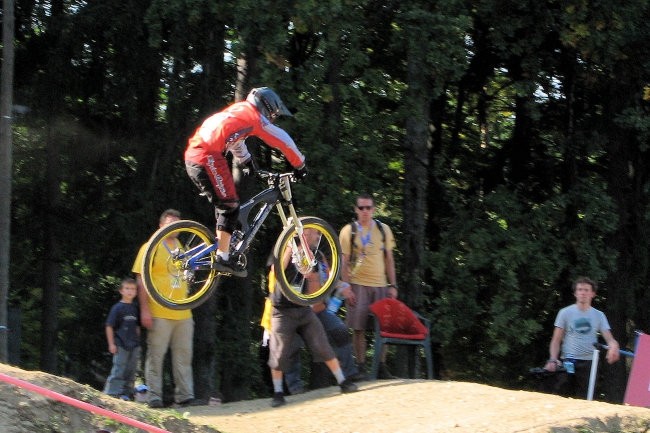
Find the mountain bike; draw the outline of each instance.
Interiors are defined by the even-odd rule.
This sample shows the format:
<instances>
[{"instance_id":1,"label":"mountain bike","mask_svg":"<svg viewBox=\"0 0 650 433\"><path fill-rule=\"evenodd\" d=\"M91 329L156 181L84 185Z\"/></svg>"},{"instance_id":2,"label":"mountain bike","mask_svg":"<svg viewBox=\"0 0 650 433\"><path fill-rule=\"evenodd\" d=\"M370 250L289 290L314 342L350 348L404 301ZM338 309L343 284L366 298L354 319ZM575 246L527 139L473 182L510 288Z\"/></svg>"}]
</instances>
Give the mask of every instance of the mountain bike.
<instances>
[{"instance_id":1,"label":"mountain bike","mask_svg":"<svg viewBox=\"0 0 650 433\"><path fill-rule=\"evenodd\" d=\"M293 173L279 173L261 170L257 170L256 175L267 182L267 187L240 206L237 230L233 231L230 244L230 256L234 266L234 273L222 272L216 264L217 239L214 232L198 222L190 220L179 220L157 230L150 239L143 260L143 282L150 296L161 305L177 310L194 308L205 302L215 291L221 278L234 276L243 277L247 274L247 252L255 236L275 206L284 227L273 247L273 262L277 283L281 291L291 301L302 306L311 305L323 301L334 287L339 277L342 263L341 249L337 234L328 222L313 216L298 216L293 202L291 184L297 181ZM312 277L316 272L319 277L315 288ZM313 230L307 240L304 230ZM290 250L290 261L285 260ZM257 211L251 219L253 210Z\"/></svg>"}]
</instances>

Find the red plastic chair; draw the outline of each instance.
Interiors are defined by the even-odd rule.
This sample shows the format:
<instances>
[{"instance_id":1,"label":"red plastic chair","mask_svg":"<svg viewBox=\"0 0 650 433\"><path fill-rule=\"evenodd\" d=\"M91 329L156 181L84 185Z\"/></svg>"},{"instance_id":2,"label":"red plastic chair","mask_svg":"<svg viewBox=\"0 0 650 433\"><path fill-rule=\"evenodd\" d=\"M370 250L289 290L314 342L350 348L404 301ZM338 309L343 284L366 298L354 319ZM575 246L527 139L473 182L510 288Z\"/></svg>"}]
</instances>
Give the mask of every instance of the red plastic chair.
<instances>
[{"instance_id":1,"label":"red plastic chair","mask_svg":"<svg viewBox=\"0 0 650 433\"><path fill-rule=\"evenodd\" d=\"M383 346L388 344L398 345L422 346L425 355L427 368L427 377L433 380L433 363L430 336L430 321L412 310L405 304L397 299L385 298L370 305L370 314L374 320L374 351L371 378L376 380L378 373Z\"/></svg>"}]
</instances>

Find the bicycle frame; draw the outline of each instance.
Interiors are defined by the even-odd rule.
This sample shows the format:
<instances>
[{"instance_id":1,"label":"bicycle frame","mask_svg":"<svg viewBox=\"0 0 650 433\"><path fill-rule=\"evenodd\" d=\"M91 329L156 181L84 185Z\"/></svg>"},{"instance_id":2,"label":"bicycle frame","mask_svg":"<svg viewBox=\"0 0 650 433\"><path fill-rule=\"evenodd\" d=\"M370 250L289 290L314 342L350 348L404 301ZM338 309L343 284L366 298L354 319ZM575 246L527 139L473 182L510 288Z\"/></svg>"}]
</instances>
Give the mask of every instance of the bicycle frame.
<instances>
[{"instance_id":1,"label":"bicycle frame","mask_svg":"<svg viewBox=\"0 0 650 433\"><path fill-rule=\"evenodd\" d=\"M187 258L187 267L192 270L201 269L208 269L212 266L210 260L206 259L206 256L217 249L217 245L216 242L210 245L201 244L179 255L179 258Z\"/></svg>"},{"instance_id":2,"label":"bicycle frame","mask_svg":"<svg viewBox=\"0 0 650 433\"><path fill-rule=\"evenodd\" d=\"M290 223L295 224L298 235L303 240L302 245L308 244L304 238L302 224L296 213L292 200L291 183L293 179L293 173L274 173L263 171L258 171L259 177L266 178L269 185L268 188L257 194L240 206L239 220L243 234L242 238L234 247L233 253L242 253L246 251L260 228L274 207L276 208L284 228L288 227ZM263 204L249 225L249 216L252 210L261 203ZM310 248L304 248L304 251L308 256L311 263L315 264L315 258L312 253ZM285 205L288 208L289 218L285 209Z\"/></svg>"},{"instance_id":3,"label":"bicycle frame","mask_svg":"<svg viewBox=\"0 0 650 433\"><path fill-rule=\"evenodd\" d=\"M236 241L231 254L244 254L264 222L275 206L284 228L295 223L297 233L302 241L300 245L307 245L303 232L303 227L292 201L291 183L293 179L293 173L273 173L265 171L257 171L259 177L267 179L268 187L241 205L238 220L241 226L240 230L241 238ZM200 245L182 254L183 258L188 258L187 262L189 269L194 269L210 267L209 262L205 262L205 257L217 249L218 245L216 241L213 245ZM310 248L299 248L305 254L312 266L316 264L316 260ZM250 213L261 203L261 207L252 220L250 220ZM294 242L292 251L298 251L299 247ZM284 208L288 208L288 215Z\"/></svg>"}]
</instances>

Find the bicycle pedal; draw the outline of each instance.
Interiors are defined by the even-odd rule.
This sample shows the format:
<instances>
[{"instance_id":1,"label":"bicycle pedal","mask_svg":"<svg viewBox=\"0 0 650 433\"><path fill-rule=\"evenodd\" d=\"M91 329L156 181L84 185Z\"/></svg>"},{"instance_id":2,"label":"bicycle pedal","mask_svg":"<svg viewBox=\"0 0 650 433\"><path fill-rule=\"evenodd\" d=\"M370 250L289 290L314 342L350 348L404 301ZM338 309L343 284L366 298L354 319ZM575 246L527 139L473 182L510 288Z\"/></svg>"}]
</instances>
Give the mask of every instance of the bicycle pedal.
<instances>
[{"instance_id":1,"label":"bicycle pedal","mask_svg":"<svg viewBox=\"0 0 650 433\"><path fill-rule=\"evenodd\" d=\"M230 275L238 277L243 278L247 276L247 269L239 270L239 271L219 262L215 262L212 267L220 273L226 275Z\"/></svg>"},{"instance_id":2,"label":"bicycle pedal","mask_svg":"<svg viewBox=\"0 0 650 433\"><path fill-rule=\"evenodd\" d=\"M226 270L222 271L218 269L217 268L218 273L219 273L226 276L234 276L239 278L243 278L247 277L247 270L238 271L230 270Z\"/></svg>"}]
</instances>

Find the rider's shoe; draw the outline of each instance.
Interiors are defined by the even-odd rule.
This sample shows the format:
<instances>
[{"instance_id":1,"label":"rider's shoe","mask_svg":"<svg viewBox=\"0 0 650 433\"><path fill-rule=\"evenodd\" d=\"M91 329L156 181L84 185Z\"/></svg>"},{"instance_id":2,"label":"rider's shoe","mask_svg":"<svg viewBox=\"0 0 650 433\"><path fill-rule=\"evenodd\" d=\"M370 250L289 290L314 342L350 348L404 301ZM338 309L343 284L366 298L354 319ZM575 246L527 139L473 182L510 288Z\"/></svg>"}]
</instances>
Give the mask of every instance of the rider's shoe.
<instances>
[{"instance_id":1,"label":"rider's shoe","mask_svg":"<svg viewBox=\"0 0 650 433\"><path fill-rule=\"evenodd\" d=\"M275 392L272 399L271 403L271 407L277 407L282 406L286 404L286 401L282 392Z\"/></svg>"},{"instance_id":2,"label":"rider's shoe","mask_svg":"<svg viewBox=\"0 0 650 433\"><path fill-rule=\"evenodd\" d=\"M350 393L358 391L358 388L356 384L349 379L345 379L344 381L339 384L342 393Z\"/></svg>"},{"instance_id":3,"label":"rider's shoe","mask_svg":"<svg viewBox=\"0 0 650 433\"><path fill-rule=\"evenodd\" d=\"M225 260L220 256L218 256L214 264L214 268L218 271L223 273L227 273L237 277L241 277L242 278L247 276L247 269L239 270L241 271L236 270L236 264L229 260Z\"/></svg>"}]
</instances>

